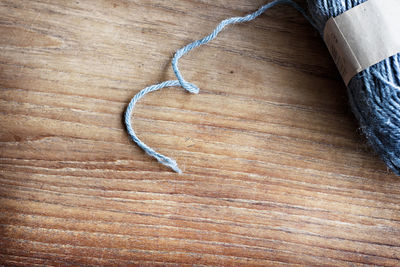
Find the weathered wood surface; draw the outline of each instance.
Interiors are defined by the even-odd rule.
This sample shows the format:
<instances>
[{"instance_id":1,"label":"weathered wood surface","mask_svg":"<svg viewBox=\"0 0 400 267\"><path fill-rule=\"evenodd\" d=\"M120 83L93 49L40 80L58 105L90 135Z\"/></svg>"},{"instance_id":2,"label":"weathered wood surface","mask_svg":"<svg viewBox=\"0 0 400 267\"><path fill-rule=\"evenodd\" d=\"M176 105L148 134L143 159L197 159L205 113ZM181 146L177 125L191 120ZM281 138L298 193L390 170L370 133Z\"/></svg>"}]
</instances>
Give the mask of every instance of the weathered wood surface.
<instances>
[{"instance_id":1,"label":"weathered wood surface","mask_svg":"<svg viewBox=\"0 0 400 267\"><path fill-rule=\"evenodd\" d=\"M349 109L345 89L319 36L297 12L285 7L276 7L252 23L230 27L214 42L184 57L180 64L185 78L201 87L200 95L191 95L178 88L166 89L148 96L138 104L133 121L139 137L159 151L176 159L186 173L178 175L161 166L130 142L122 124L122 114L130 98L147 85L173 78L170 62L174 50L211 31L220 20L230 16L242 15L259 7L264 1L241 1L205 0L187 1L139 0L135 1L99 0L56 1L0 0L0 264L7 266L57 265L64 266L182 265L187 264L236 266L300 264L306 266L400 265L400 179L392 174L367 146Z\"/></svg>"}]
</instances>

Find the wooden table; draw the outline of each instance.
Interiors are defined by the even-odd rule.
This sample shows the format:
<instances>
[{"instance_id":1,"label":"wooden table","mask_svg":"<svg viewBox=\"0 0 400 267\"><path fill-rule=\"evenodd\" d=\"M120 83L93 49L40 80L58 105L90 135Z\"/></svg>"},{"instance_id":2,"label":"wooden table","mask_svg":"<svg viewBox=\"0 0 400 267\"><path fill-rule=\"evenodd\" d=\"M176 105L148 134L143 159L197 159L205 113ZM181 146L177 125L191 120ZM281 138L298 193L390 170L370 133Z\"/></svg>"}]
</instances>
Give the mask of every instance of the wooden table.
<instances>
[{"instance_id":1,"label":"wooden table","mask_svg":"<svg viewBox=\"0 0 400 267\"><path fill-rule=\"evenodd\" d=\"M209 33L218 22L226 17L243 15L254 10L266 1L213 0L179 1L147 0L53 0L0 0L0 21L0 264L7 266L121 266L215 265L236 266L303 265L356 266L362 264L400 266L400 179L392 174L368 146L349 108L345 88L320 37L297 12L285 6L275 7L253 22L229 27L213 42L185 56L179 63L185 78L202 88L199 95L192 95L179 88L166 89L146 96L135 109L133 124L140 138L160 152L176 159L185 173L178 176L145 154L130 141L122 123L123 112L131 97L144 87L174 77L170 67L170 61L174 51L186 44Z\"/></svg>"}]
</instances>

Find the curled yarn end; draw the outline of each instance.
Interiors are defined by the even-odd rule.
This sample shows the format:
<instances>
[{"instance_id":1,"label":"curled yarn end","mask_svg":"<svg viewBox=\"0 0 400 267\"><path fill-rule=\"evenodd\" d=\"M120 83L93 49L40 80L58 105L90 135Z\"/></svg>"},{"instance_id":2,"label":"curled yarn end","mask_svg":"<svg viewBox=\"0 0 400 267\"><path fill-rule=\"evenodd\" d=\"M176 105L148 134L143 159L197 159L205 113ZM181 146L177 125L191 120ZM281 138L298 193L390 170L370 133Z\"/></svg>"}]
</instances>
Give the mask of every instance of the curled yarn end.
<instances>
[{"instance_id":1,"label":"curled yarn end","mask_svg":"<svg viewBox=\"0 0 400 267\"><path fill-rule=\"evenodd\" d=\"M182 83L182 87L189 92L193 94L198 94L200 90L199 89L197 86L191 83L185 82L186 83Z\"/></svg>"},{"instance_id":2,"label":"curled yarn end","mask_svg":"<svg viewBox=\"0 0 400 267\"><path fill-rule=\"evenodd\" d=\"M162 164L170 168L176 172L180 174L182 173L175 160L174 160L156 152L156 151L151 148L138 138L132 126L131 119L134 107L137 102L145 95L150 92L156 91L166 87L181 86L180 82L177 80L169 80L171 81L166 81L162 83L153 85L146 88L142 90L132 98L129 104L126 109L124 121L125 121L126 128L129 135L134 142L149 155L155 158Z\"/></svg>"},{"instance_id":3,"label":"curled yarn end","mask_svg":"<svg viewBox=\"0 0 400 267\"><path fill-rule=\"evenodd\" d=\"M178 166L175 160L174 160L170 158L162 156L164 157L162 158L158 158L157 156L157 160L163 165L168 167L174 171L179 174L182 174L182 172L180 168Z\"/></svg>"}]
</instances>

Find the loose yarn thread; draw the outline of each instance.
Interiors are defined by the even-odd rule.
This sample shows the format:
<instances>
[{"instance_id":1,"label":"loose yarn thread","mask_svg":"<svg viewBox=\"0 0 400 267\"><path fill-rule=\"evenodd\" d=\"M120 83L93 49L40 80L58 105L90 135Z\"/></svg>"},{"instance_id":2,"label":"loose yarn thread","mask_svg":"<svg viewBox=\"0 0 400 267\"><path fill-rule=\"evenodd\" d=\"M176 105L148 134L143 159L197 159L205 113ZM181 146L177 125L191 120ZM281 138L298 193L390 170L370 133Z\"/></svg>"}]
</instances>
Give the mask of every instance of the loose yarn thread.
<instances>
[{"instance_id":1,"label":"loose yarn thread","mask_svg":"<svg viewBox=\"0 0 400 267\"><path fill-rule=\"evenodd\" d=\"M172 68L178 80L171 80L167 81L147 87L134 96L127 107L125 114L125 122L128 133L133 141L149 155L157 159L162 164L170 168L178 173L182 173L177 164L176 161L157 152L148 146L141 140L137 136L131 124L131 118L134 107L141 98L148 93L167 87L179 86L191 93L195 94L199 93L199 88L195 85L186 81L180 72L178 66L178 62L181 57L193 49L197 47L205 44L216 38L217 36L227 25L246 22L253 20L270 8L279 4L287 4L291 5L303 14L308 19L311 24L314 24L310 18L306 14L306 13L298 4L291 0L276 0L263 6L255 12L242 17L234 17L224 20L216 27L212 33L201 39L191 43L178 50L175 54L172 61Z\"/></svg>"},{"instance_id":2,"label":"loose yarn thread","mask_svg":"<svg viewBox=\"0 0 400 267\"><path fill-rule=\"evenodd\" d=\"M349 99L354 113L360 122L362 130L366 135L368 140L390 168L399 175L400 160L398 156L400 152L400 77L400 58L399 54L377 64L358 74L351 80L348 86ZM273 6L280 4L288 4L298 10L322 36L326 22L330 17L338 15L368 0L308 0L310 17L306 13L299 5L292 0L276 0L263 6L255 12L242 17L234 17L224 20L216 27L212 33L201 39L193 42L178 50L175 54L172 61L172 68L178 80L170 80L147 87L134 96L127 107L125 114L125 122L128 133L132 140L149 155L155 158L162 164L178 173L182 173L175 160L165 156L155 151L138 138L131 124L131 118L134 107L141 98L148 93L167 87L179 86L191 93L197 94L200 90L197 86L185 80L178 68L178 62L181 57L193 49L212 41L227 25L251 21Z\"/></svg>"}]
</instances>

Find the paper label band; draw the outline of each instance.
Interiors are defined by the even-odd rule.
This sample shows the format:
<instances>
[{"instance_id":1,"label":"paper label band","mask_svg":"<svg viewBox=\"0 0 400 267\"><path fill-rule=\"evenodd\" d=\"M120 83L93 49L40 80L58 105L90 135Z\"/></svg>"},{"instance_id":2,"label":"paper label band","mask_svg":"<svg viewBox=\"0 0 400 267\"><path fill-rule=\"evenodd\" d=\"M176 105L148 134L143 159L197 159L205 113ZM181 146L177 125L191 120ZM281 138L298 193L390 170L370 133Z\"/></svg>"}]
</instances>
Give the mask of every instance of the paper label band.
<instances>
[{"instance_id":1,"label":"paper label band","mask_svg":"<svg viewBox=\"0 0 400 267\"><path fill-rule=\"evenodd\" d=\"M341 74L343 79L347 85L356 74L383 60L400 52L400 0L369 0L336 17L328 19L324 31L324 40Z\"/></svg>"}]
</instances>

